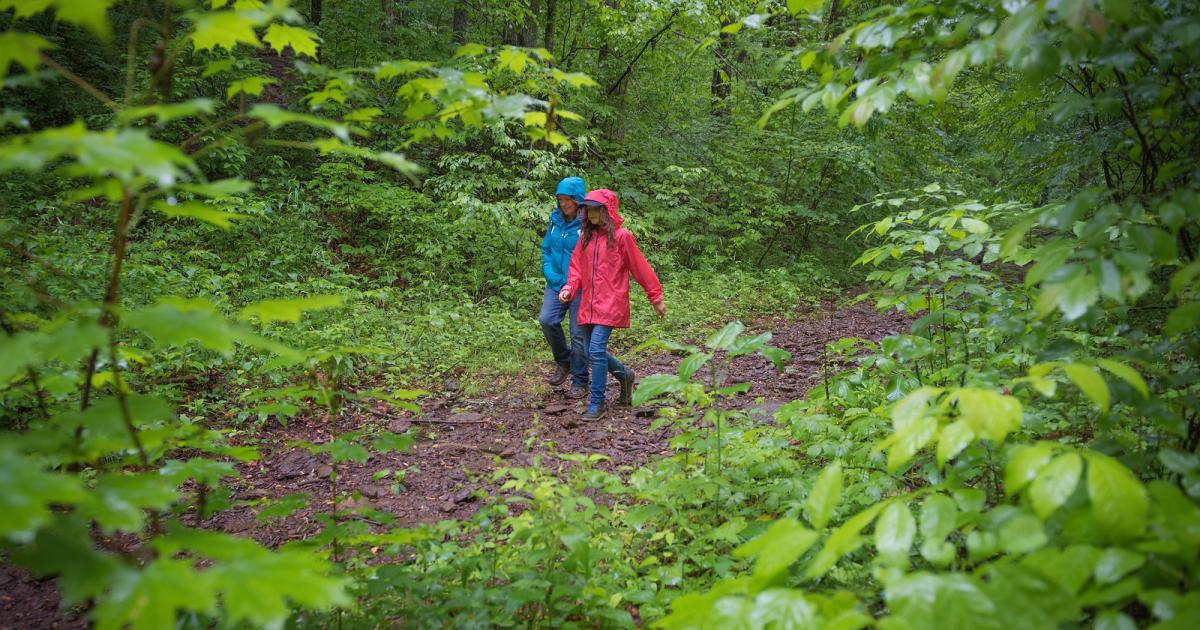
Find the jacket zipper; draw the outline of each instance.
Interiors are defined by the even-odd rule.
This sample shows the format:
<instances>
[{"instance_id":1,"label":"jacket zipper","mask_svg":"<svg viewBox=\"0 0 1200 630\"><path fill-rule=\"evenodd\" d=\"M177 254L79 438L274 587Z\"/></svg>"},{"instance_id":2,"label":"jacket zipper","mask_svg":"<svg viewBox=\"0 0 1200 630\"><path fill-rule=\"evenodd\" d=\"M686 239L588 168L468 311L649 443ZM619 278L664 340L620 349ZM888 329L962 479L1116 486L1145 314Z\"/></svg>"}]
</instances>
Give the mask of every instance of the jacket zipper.
<instances>
[{"instance_id":1,"label":"jacket zipper","mask_svg":"<svg viewBox=\"0 0 1200 630\"><path fill-rule=\"evenodd\" d=\"M595 290L595 273L598 262L598 254L599 244L597 241L594 248L594 256L593 265L591 271L591 285L589 311L589 319L594 319L594 300L596 291Z\"/></svg>"}]
</instances>

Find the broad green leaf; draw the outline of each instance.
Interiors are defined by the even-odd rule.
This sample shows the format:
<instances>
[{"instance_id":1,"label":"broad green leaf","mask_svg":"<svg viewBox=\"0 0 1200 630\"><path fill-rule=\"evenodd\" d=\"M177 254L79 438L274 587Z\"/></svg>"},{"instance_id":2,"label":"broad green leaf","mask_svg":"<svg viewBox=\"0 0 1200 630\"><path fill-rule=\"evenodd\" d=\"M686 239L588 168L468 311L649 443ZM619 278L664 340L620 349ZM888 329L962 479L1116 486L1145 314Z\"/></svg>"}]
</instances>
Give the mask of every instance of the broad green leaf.
<instances>
[{"instance_id":1,"label":"broad green leaf","mask_svg":"<svg viewBox=\"0 0 1200 630\"><path fill-rule=\"evenodd\" d=\"M841 463L836 461L824 469L817 478L805 501L805 513L810 524L817 530L823 529L829 521L841 497L844 481Z\"/></svg>"},{"instance_id":2,"label":"broad green leaf","mask_svg":"<svg viewBox=\"0 0 1200 630\"><path fill-rule=\"evenodd\" d=\"M530 62L529 56L522 50L512 46L507 46L502 49L498 55L497 67L502 69L506 68L519 75L523 73L525 68Z\"/></svg>"},{"instance_id":3,"label":"broad green leaf","mask_svg":"<svg viewBox=\"0 0 1200 630\"><path fill-rule=\"evenodd\" d=\"M343 438L338 438L320 446L314 451L329 453L332 461L334 464L350 461L362 464L366 463L369 458L369 454L365 447L353 441Z\"/></svg>"},{"instance_id":4,"label":"broad green leaf","mask_svg":"<svg viewBox=\"0 0 1200 630\"><path fill-rule=\"evenodd\" d=\"M254 188L252 183L239 178L229 178L210 182L178 184L178 189L198 195L211 198L223 198L250 192Z\"/></svg>"},{"instance_id":5,"label":"broad green leaf","mask_svg":"<svg viewBox=\"0 0 1200 630\"><path fill-rule=\"evenodd\" d=\"M270 128L277 128L296 123L331 131L337 138L343 141L349 141L349 127L342 123L307 114L292 112L270 104L257 104L249 110L248 115L254 118L258 118L266 122Z\"/></svg>"},{"instance_id":6,"label":"broad green leaf","mask_svg":"<svg viewBox=\"0 0 1200 630\"><path fill-rule=\"evenodd\" d=\"M743 333L744 325L739 321L734 321L727 324L721 329L709 336L706 342L706 346L713 350L724 350L732 344L739 334Z\"/></svg>"},{"instance_id":7,"label":"broad green leaf","mask_svg":"<svg viewBox=\"0 0 1200 630\"><path fill-rule=\"evenodd\" d=\"M412 434L407 432L402 434L387 432L376 437L372 444L375 451L380 452L407 452L415 442L415 438Z\"/></svg>"},{"instance_id":8,"label":"broad green leaf","mask_svg":"<svg viewBox=\"0 0 1200 630\"><path fill-rule=\"evenodd\" d=\"M1096 563L1094 571L1094 578L1098 584L1104 585L1116 583L1132 571L1136 570L1144 564L1146 559L1144 554L1131 550L1118 547L1112 547L1103 551Z\"/></svg>"},{"instance_id":9,"label":"broad green leaf","mask_svg":"<svg viewBox=\"0 0 1200 630\"><path fill-rule=\"evenodd\" d=\"M145 332L159 344L168 345L183 345L195 341L207 348L224 353L230 352L238 335L225 319L216 313L212 305L205 301L162 301L157 305L138 309L125 313L121 319L123 325Z\"/></svg>"},{"instance_id":10,"label":"broad green leaf","mask_svg":"<svg viewBox=\"0 0 1200 630\"><path fill-rule=\"evenodd\" d=\"M939 468L944 468L946 462L955 457L975 439L975 434L967 421L959 420L948 425L941 430L938 437L937 454L937 460Z\"/></svg>"},{"instance_id":11,"label":"broad green leaf","mask_svg":"<svg viewBox=\"0 0 1200 630\"><path fill-rule=\"evenodd\" d=\"M321 295L301 298L274 300L265 300L251 304L243 308L240 314L241 319L257 319L263 323L278 321L299 322L301 317L304 312L330 309L342 306L344 302L344 297L335 295Z\"/></svg>"},{"instance_id":12,"label":"broad green leaf","mask_svg":"<svg viewBox=\"0 0 1200 630\"><path fill-rule=\"evenodd\" d=\"M957 506L951 498L941 494L933 494L926 498L922 503L920 515L920 532L925 540L942 541L956 526Z\"/></svg>"},{"instance_id":13,"label":"broad green leaf","mask_svg":"<svg viewBox=\"0 0 1200 630\"><path fill-rule=\"evenodd\" d=\"M889 503L880 516L875 525L875 545L880 555L892 562L907 564L907 559L917 532L916 522L907 504L901 500L896 500Z\"/></svg>"},{"instance_id":14,"label":"broad green leaf","mask_svg":"<svg viewBox=\"0 0 1200 630\"><path fill-rule=\"evenodd\" d=\"M1149 397L1150 393L1147 384L1139 373L1131 367L1123 363L1109 359L1098 359L1097 364L1106 370L1124 380L1140 392L1144 397Z\"/></svg>"},{"instance_id":15,"label":"broad green leaf","mask_svg":"<svg viewBox=\"0 0 1200 630\"><path fill-rule=\"evenodd\" d=\"M248 218L247 215L222 211L202 202L190 201L172 204L164 200L159 200L152 204L153 209L170 217L184 217L196 219L223 229L228 230L236 220Z\"/></svg>"},{"instance_id":16,"label":"broad green leaf","mask_svg":"<svg viewBox=\"0 0 1200 630\"><path fill-rule=\"evenodd\" d=\"M1103 411L1108 411L1110 404L1110 394L1107 383L1095 368L1084 364L1070 363L1061 367L1071 381L1082 391Z\"/></svg>"},{"instance_id":17,"label":"broad green leaf","mask_svg":"<svg viewBox=\"0 0 1200 630\"><path fill-rule=\"evenodd\" d=\"M164 185L169 185L183 178L185 173L197 170L192 160L175 146L154 140L145 129L112 129L101 132L88 131L81 121L71 125L9 138L0 144L0 172L18 169L28 171L39 171L52 161L65 158L73 162L64 168L73 176L115 177L127 183L140 175Z\"/></svg>"},{"instance_id":18,"label":"broad green leaf","mask_svg":"<svg viewBox=\"0 0 1200 630\"><path fill-rule=\"evenodd\" d=\"M231 82L226 91L226 97L228 101L241 94L252 97L260 96L263 92L265 86L277 83L276 79L264 76L252 76Z\"/></svg>"},{"instance_id":19,"label":"broad green leaf","mask_svg":"<svg viewBox=\"0 0 1200 630\"><path fill-rule=\"evenodd\" d=\"M824 0L787 0L787 7L790 14L794 15L801 12L812 12L819 8L823 5Z\"/></svg>"},{"instance_id":20,"label":"broad green leaf","mask_svg":"<svg viewBox=\"0 0 1200 630\"><path fill-rule=\"evenodd\" d=\"M304 55L316 60L318 46L317 42L320 38L310 31L301 28L273 22L267 29L262 39L278 53L282 54L284 48L290 46L296 55Z\"/></svg>"},{"instance_id":21,"label":"broad green leaf","mask_svg":"<svg viewBox=\"0 0 1200 630\"><path fill-rule=\"evenodd\" d=\"M255 47L261 46L254 29L265 21L265 16L259 16L249 12L222 11L218 12L201 12L195 15L194 30L189 37L197 50L201 51L222 48L232 51L237 45L243 43Z\"/></svg>"},{"instance_id":22,"label":"broad green leaf","mask_svg":"<svg viewBox=\"0 0 1200 630\"><path fill-rule=\"evenodd\" d=\"M1141 536L1146 529L1149 504L1146 489L1133 473L1118 461L1106 455L1090 450L1083 455L1087 461L1087 484L1093 515L1107 534L1114 540L1132 539Z\"/></svg>"},{"instance_id":23,"label":"broad green leaf","mask_svg":"<svg viewBox=\"0 0 1200 630\"><path fill-rule=\"evenodd\" d=\"M962 388L952 391L957 403L960 419L968 424L976 435L987 438L998 444L1002 443L1006 436L1020 428L1022 417L1022 406L1017 398L991 389L975 388Z\"/></svg>"},{"instance_id":24,"label":"broad green leaf","mask_svg":"<svg viewBox=\"0 0 1200 630\"><path fill-rule=\"evenodd\" d=\"M837 563L841 558L857 549L863 542L861 532L871 523L884 507L884 503L878 503L861 511L833 531L822 548L810 563L805 573L806 581L822 576Z\"/></svg>"},{"instance_id":25,"label":"broad green leaf","mask_svg":"<svg viewBox=\"0 0 1200 630\"><path fill-rule=\"evenodd\" d=\"M457 49L454 54L454 58L463 57L471 57L480 55L487 52L487 47L476 43L466 43Z\"/></svg>"},{"instance_id":26,"label":"broad green leaf","mask_svg":"<svg viewBox=\"0 0 1200 630\"><path fill-rule=\"evenodd\" d=\"M680 380L678 376L673 374L655 374L639 380L632 398L632 404L637 407L666 393L676 392L682 389L686 383Z\"/></svg>"},{"instance_id":27,"label":"broad green leaf","mask_svg":"<svg viewBox=\"0 0 1200 630\"><path fill-rule=\"evenodd\" d=\"M713 358L713 354L703 353L696 353L688 356L681 361L678 371L679 381L687 381L706 363Z\"/></svg>"},{"instance_id":28,"label":"broad green leaf","mask_svg":"<svg viewBox=\"0 0 1200 630\"><path fill-rule=\"evenodd\" d=\"M1005 469L1005 492L1011 496L1015 495L1030 482L1034 480L1042 468L1049 463L1054 453L1054 446L1048 442L1038 442L1032 445L1023 445L1016 447Z\"/></svg>"},{"instance_id":29,"label":"broad green leaf","mask_svg":"<svg viewBox=\"0 0 1200 630\"><path fill-rule=\"evenodd\" d=\"M121 110L117 116L118 121L125 123L137 122L145 118L154 118L157 125L162 126L172 121L205 114L212 114L215 110L216 104L214 100L206 98L196 98L184 102L156 105L150 105Z\"/></svg>"},{"instance_id":30,"label":"broad green leaf","mask_svg":"<svg viewBox=\"0 0 1200 630\"><path fill-rule=\"evenodd\" d=\"M167 476L152 472L136 474L110 474L99 478L88 496L88 501L80 506L81 511L97 523L106 534L116 531L139 534L146 523L146 510L162 510L168 508L179 497L175 482Z\"/></svg>"},{"instance_id":31,"label":"broad green leaf","mask_svg":"<svg viewBox=\"0 0 1200 630\"><path fill-rule=\"evenodd\" d=\"M40 55L41 51L54 48L53 44L38 35L8 30L0 33L0 86L2 86L12 64L22 65L28 72L33 72L40 64Z\"/></svg>"},{"instance_id":32,"label":"broad green leaf","mask_svg":"<svg viewBox=\"0 0 1200 630\"><path fill-rule=\"evenodd\" d=\"M1027 233L1038 221L1038 215L1031 215L1019 221L1006 231L1000 246L1000 256L1005 259L1010 259L1018 250Z\"/></svg>"},{"instance_id":33,"label":"broad green leaf","mask_svg":"<svg viewBox=\"0 0 1200 630\"><path fill-rule=\"evenodd\" d=\"M1043 524L1037 517L1026 513L1021 513L1007 521L1001 528L998 534L999 545L1006 552L1012 554L1027 554L1044 546L1048 541Z\"/></svg>"},{"instance_id":34,"label":"broad green leaf","mask_svg":"<svg viewBox=\"0 0 1200 630\"><path fill-rule=\"evenodd\" d=\"M798 560L816 541L818 537L817 533L805 527L794 520L785 518L777 521L763 534L735 549L733 555L739 558L755 557L754 577L756 582L763 585L768 583Z\"/></svg>"},{"instance_id":35,"label":"broad green leaf","mask_svg":"<svg viewBox=\"0 0 1200 630\"><path fill-rule=\"evenodd\" d=\"M938 421L936 417L927 414L920 416L912 423L896 431L887 457L887 469L891 472L897 471L904 465L933 438L938 428Z\"/></svg>"},{"instance_id":36,"label":"broad green leaf","mask_svg":"<svg viewBox=\"0 0 1200 630\"><path fill-rule=\"evenodd\" d=\"M0 494L0 538L22 543L31 541L39 528L48 522L51 516L51 506L55 504L71 504L83 499L85 495L78 478L65 474L46 472L33 460L27 458L0 442L0 488L4 489Z\"/></svg>"},{"instance_id":37,"label":"broad green leaf","mask_svg":"<svg viewBox=\"0 0 1200 630\"><path fill-rule=\"evenodd\" d=\"M212 615L217 610L216 591L210 572L195 570L190 560L161 557L150 562L140 571L120 572L110 590L97 604L94 613L97 630L118 630L128 627L134 630L153 630L176 627L178 614L181 610Z\"/></svg>"},{"instance_id":38,"label":"broad green leaf","mask_svg":"<svg viewBox=\"0 0 1200 630\"><path fill-rule=\"evenodd\" d=\"M1164 333L1168 335L1178 335L1188 333L1200 327L1200 302L1188 302L1176 308L1169 314L1163 329Z\"/></svg>"},{"instance_id":39,"label":"broad green leaf","mask_svg":"<svg viewBox=\"0 0 1200 630\"><path fill-rule=\"evenodd\" d=\"M1036 513L1043 520L1047 518L1071 496L1077 485L1082 472L1083 462L1078 453L1068 452L1057 457L1040 471L1030 487L1029 495Z\"/></svg>"},{"instance_id":40,"label":"broad green leaf","mask_svg":"<svg viewBox=\"0 0 1200 630\"><path fill-rule=\"evenodd\" d=\"M1003 630L1003 625L997 618L996 605L982 590L977 579L967 575L957 573L935 574L916 572L888 582L884 591L890 615L887 619L893 621L888 628L954 628L960 630Z\"/></svg>"},{"instance_id":41,"label":"broad green leaf","mask_svg":"<svg viewBox=\"0 0 1200 630\"><path fill-rule=\"evenodd\" d=\"M350 600L346 593L347 579L331 576L332 567L318 555L308 550L267 550L251 540L220 533L173 527L167 535L156 540L161 555L168 556L184 550L212 559L211 567L200 573L201 578L211 579L210 585L221 594L223 615L235 625L244 622L254 626L280 627L296 607L319 611L350 604Z\"/></svg>"}]
</instances>

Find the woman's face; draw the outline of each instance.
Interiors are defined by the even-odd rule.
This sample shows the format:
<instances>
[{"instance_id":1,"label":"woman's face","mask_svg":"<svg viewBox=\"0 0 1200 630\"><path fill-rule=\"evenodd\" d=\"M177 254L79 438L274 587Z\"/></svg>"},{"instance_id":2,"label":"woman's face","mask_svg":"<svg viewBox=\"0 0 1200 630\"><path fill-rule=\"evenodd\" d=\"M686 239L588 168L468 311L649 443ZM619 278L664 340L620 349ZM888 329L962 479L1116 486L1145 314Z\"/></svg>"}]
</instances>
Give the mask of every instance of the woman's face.
<instances>
[{"instance_id":1,"label":"woman's face","mask_svg":"<svg viewBox=\"0 0 1200 630\"><path fill-rule=\"evenodd\" d=\"M601 207L595 206L587 206L587 219L592 225L597 226L601 225L601 224L605 210Z\"/></svg>"},{"instance_id":2,"label":"woman's face","mask_svg":"<svg viewBox=\"0 0 1200 630\"><path fill-rule=\"evenodd\" d=\"M573 220L577 213L578 209L578 203L572 196L559 194L561 195L557 195L559 209L567 220Z\"/></svg>"}]
</instances>

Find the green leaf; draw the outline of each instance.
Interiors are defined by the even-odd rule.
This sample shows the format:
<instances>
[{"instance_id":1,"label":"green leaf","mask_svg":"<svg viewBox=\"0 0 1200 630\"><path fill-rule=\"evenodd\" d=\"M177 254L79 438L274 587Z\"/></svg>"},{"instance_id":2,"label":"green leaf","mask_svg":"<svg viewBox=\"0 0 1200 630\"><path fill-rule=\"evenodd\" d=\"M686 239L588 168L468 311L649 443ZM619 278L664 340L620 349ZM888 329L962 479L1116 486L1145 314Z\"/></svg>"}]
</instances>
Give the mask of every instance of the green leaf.
<instances>
[{"instance_id":1,"label":"green leaf","mask_svg":"<svg viewBox=\"0 0 1200 630\"><path fill-rule=\"evenodd\" d=\"M226 230L233 226L233 221L248 218L247 215L222 211L202 202L190 201L172 204L164 200L157 200L152 205L153 209L167 216L193 218Z\"/></svg>"},{"instance_id":2,"label":"green leaf","mask_svg":"<svg viewBox=\"0 0 1200 630\"><path fill-rule=\"evenodd\" d=\"M725 350L732 344L739 334L743 333L744 325L739 321L733 321L724 326L723 328L709 336L706 342L706 346L713 350Z\"/></svg>"},{"instance_id":3,"label":"green leaf","mask_svg":"<svg viewBox=\"0 0 1200 630\"><path fill-rule=\"evenodd\" d=\"M1009 554L1026 554L1034 551L1044 546L1048 541L1043 524L1037 517L1023 512L1010 519L1001 527L998 537L1000 547Z\"/></svg>"},{"instance_id":4,"label":"green leaf","mask_svg":"<svg viewBox=\"0 0 1200 630\"><path fill-rule=\"evenodd\" d=\"M678 377L680 381L686 381L690 380L697 370L714 357L712 354L704 353L697 353L689 356L681 361L678 371Z\"/></svg>"},{"instance_id":5,"label":"green leaf","mask_svg":"<svg viewBox=\"0 0 1200 630\"><path fill-rule=\"evenodd\" d=\"M998 444L1002 443L1006 436L1020 428L1022 417L1022 406L1017 398L991 389L977 388L961 388L953 391L953 396L956 401L961 420L967 423L975 434L981 437L985 437Z\"/></svg>"},{"instance_id":6,"label":"green leaf","mask_svg":"<svg viewBox=\"0 0 1200 630\"><path fill-rule=\"evenodd\" d=\"M401 434L389 432L379 435L373 442L373 448L379 452L407 452L415 442L415 438L412 434L408 432Z\"/></svg>"},{"instance_id":7,"label":"green leaf","mask_svg":"<svg viewBox=\"0 0 1200 630\"><path fill-rule=\"evenodd\" d=\"M500 51L498 57L497 68L504 69L506 68L519 75L523 73L530 60L529 56L520 49L512 46L507 46Z\"/></svg>"},{"instance_id":8,"label":"green leaf","mask_svg":"<svg viewBox=\"0 0 1200 630\"><path fill-rule=\"evenodd\" d=\"M320 38L310 31L301 28L273 22L268 28L262 39L278 53L282 54L284 48L290 46L297 55L304 55L316 60L318 46L317 42Z\"/></svg>"},{"instance_id":9,"label":"green leaf","mask_svg":"<svg viewBox=\"0 0 1200 630\"><path fill-rule=\"evenodd\" d=\"M81 500L86 496L77 478L63 474L44 472L37 463L21 455L7 445L0 443L0 488L4 489L0 494L0 537L22 543L31 541L39 528L50 521L52 504L71 504Z\"/></svg>"},{"instance_id":10,"label":"green leaf","mask_svg":"<svg viewBox=\"0 0 1200 630\"><path fill-rule=\"evenodd\" d=\"M1074 492L1082 472L1083 462L1078 453L1070 452L1059 456L1040 471L1030 488L1029 494L1035 511L1040 518L1045 519L1062 505Z\"/></svg>"},{"instance_id":11,"label":"green leaf","mask_svg":"<svg viewBox=\"0 0 1200 630\"><path fill-rule=\"evenodd\" d=\"M1196 330L1200 325L1200 302L1188 302L1174 309L1168 316L1163 329L1164 333L1171 336L1184 334Z\"/></svg>"},{"instance_id":12,"label":"green leaf","mask_svg":"<svg viewBox=\"0 0 1200 630\"><path fill-rule=\"evenodd\" d=\"M1094 578L1097 584L1104 585L1116 583L1128 574L1142 566L1147 558L1141 553L1127 549L1114 547L1103 551L1096 563L1094 571Z\"/></svg>"},{"instance_id":13,"label":"green leaf","mask_svg":"<svg viewBox=\"0 0 1200 630\"><path fill-rule=\"evenodd\" d=\"M857 549L863 542L860 534L875 518L883 508L884 504L878 503L861 511L833 531L821 549L809 565L805 573L805 579L814 579L823 575L837 563L841 558Z\"/></svg>"},{"instance_id":14,"label":"green leaf","mask_svg":"<svg viewBox=\"0 0 1200 630\"><path fill-rule=\"evenodd\" d=\"M1082 391L1103 411L1108 411L1110 404L1110 393L1106 382L1096 369L1087 365L1075 363L1062 365L1063 370L1071 381Z\"/></svg>"},{"instance_id":15,"label":"green leaf","mask_svg":"<svg viewBox=\"0 0 1200 630\"><path fill-rule=\"evenodd\" d=\"M273 78L264 76L252 76L231 82L226 91L226 97L228 101L241 94L252 97L260 96L263 92L266 85L276 84L277 80Z\"/></svg>"},{"instance_id":16,"label":"green leaf","mask_svg":"<svg viewBox=\"0 0 1200 630\"><path fill-rule=\"evenodd\" d=\"M259 511L255 516L256 520L260 522L267 522L276 519L285 518L295 512L308 506L309 502L309 495L304 493L292 493L284 496L278 499L273 501Z\"/></svg>"},{"instance_id":17,"label":"green leaf","mask_svg":"<svg viewBox=\"0 0 1200 630\"><path fill-rule=\"evenodd\" d=\"M632 404L637 407L666 393L678 392L687 384L676 375L670 374L656 374L644 378L639 381L632 398Z\"/></svg>"},{"instance_id":18,"label":"green leaf","mask_svg":"<svg viewBox=\"0 0 1200 630\"><path fill-rule=\"evenodd\" d=\"M1118 461L1106 455L1090 450L1083 454L1088 463L1087 476L1088 495L1091 500L1093 515L1105 532L1114 540L1123 540L1137 538L1145 531L1149 506L1146 489L1133 473Z\"/></svg>"},{"instance_id":19,"label":"green leaf","mask_svg":"<svg viewBox=\"0 0 1200 630\"><path fill-rule=\"evenodd\" d=\"M836 461L824 469L817 478L805 501L805 514L810 524L816 529L823 529L829 521L841 497L844 481L841 463Z\"/></svg>"},{"instance_id":20,"label":"green leaf","mask_svg":"<svg viewBox=\"0 0 1200 630\"><path fill-rule=\"evenodd\" d=\"M1131 367L1123 363L1109 359L1099 359L1097 362L1099 366L1129 383L1145 397L1149 397L1150 393L1147 384L1139 373Z\"/></svg>"},{"instance_id":21,"label":"green leaf","mask_svg":"<svg viewBox=\"0 0 1200 630\"><path fill-rule=\"evenodd\" d=\"M940 494L932 494L923 501L920 514L920 531L924 540L939 542L945 539L956 527L957 507L954 501L950 497Z\"/></svg>"},{"instance_id":22,"label":"green leaf","mask_svg":"<svg viewBox=\"0 0 1200 630\"><path fill-rule=\"evenodd\" d=\"M789 13L793 15L802 12L810 13L821 7L825 0L788 0L787 5Z\"/></svg>"},{"instance_id":23,"label":"green leaf","mask_svg":"<svg viewBox=\"0 0 1200 630\"><path fill-rule=\"evenodd\" d=\"M172 479L157 473L115 474L105 475L97 480L95 488L88 494L89 501L81 507L82 512L97 522L105 533L117 532L140 533L145 525L146 510L162 510L168 508L178 497L178 492Z\"/></svg>"},{"instance_id":24,"label":"green leaf","mask_svg":"<svg viewBox=\"0 0 1200 630\"><path fill-rule=\"evenodd\" d=\"M486 53L488 49L486 46L475 43L466 43L457 49L454 54L454 58L465 57L471 57L480 55Z\"/></svg>"},{"instance_id":25,"label":"green leaf","mask_svg":"<svg viewBox=\"0 0 1200 630\"><path fill-rule=\"evenodd\" d=\"M1011 259L1013 255L1017 252L1025 236L1033 226L1037 224L1039 216L1035 214L1024 218L1019 221L1006 231L1000 246L1000 256L1005 259Z\"/></svg>"},{"instance_id":26,"label":"green leaf","mask_svg":"<svg viewBox=\"0 0 1200 630\"><path fill-rule=\"evenodd\" d=\"M8 74L11 65L17 64L25 68L29 72L33 72L40 64L40 55L41 51L54 48L53 44L38 35L8 30L0 33L0 87Z\"/></svg>"},{"instance_id":27,"label":"green leaf","mask_svg":"<svg viewBox=\"0 0 1200 630\"><path fill-rule=\"evenodd\" d=\"M264 323L278 321L299 322L301 317L304 312L330 309L342 306L344 302L344 297L335 295L320 295L309 297L277 300L265 300L251 304L243 308L240 314L241 319L257 319Z\"/></svg>"},{"instance_id":28,"label":"green leaf","mask_svg":"<svg viewBox=\"0 0 1200 630\"><path fill-rule=\"evenodd\" d=\"M226 320L217 314L212 304L202 301L165 300L154 306L146 307L125 313L121 319L123 325L145 332L159 344L168 345L184 345L194 340L207 348L224 353L230 352L239 336Z\"/></svg>"},{"instance_id":29,"label":"green leaf","mask_svg":"<svg viewBox=\"0 0 1200 630\"><path fill-rule=\"evenodd\" d=\"M880 555L890 562L906 564L917 530L916 522L907 504L901 500L896 500L889 503L883 511L875 525L875 545Z\"/></svg>"},{"instance_id":30,"label":"green leaf","mask_svg":"<svg viewBox=\"0 0 1200 630\"><path fill-rule=\"evenodd\" d=\"M189 37L198 51L211 50L217 48L224 48L231 51L239 44L243 43L257 48L261 45L255 32L255 28L262 25L266 18L249 12L221 11L219 12L202 12L195 14L194 21L195 25L194 30Z\"/></svg>"},{"instance_id":31,"label":"green leaf","mask_svg":"<svg viewBox=\"0 0 1200 630\"><path fill-rule=\"evenodd\" d=\"M1030 482L1034 480L1041 469L1053 458L1054 446L1048 442L1039 442L1032 445L1023 445L1016 447L1005 469L1005 492L1011 496L1016 494Z\"/></svg>"},{"instance_id":32,"label":"green leaf","mask_svg":"<svg viewBox=\"0 0 1200 630\"><path fill-rule=\"evenodd\" d=\"M735 549L733 555L738 558L756 557L754 572L754 578L757 583L764 585L772 581L776 576L784 571L803 555L816 541L818 537L817 533L805 527L794 520L785 518L777 521L763 534Z\"/></svg>"},{"instance_id":33,"label":"green leaf","mask_svg":"<svg viewBox=\"0 0 1200 630\"><path fill-rule=\"evenodd\" d=\"M125 109L118 113L117 118L120 123L129 123L139 121L145 118L154 118L157 125L162 126L172 121L204 114L212 114L215 110L216 102L207 98L198 98L183 102L159 105L151 105Z\"/></svg>"},{"instance_id":34,"label":"green leaf","mask_svg":"<svg viewBox=\"0 0 1200 630\"><path fill-rule=\"evenodd\" d=\"M180 184L176 187L184 191L210 198L222 198L249 193L253 188L253 184L240 178L230 178L209 182Z\"/></svg>"},{"instance_id":35,"label":"green leaf","mask_svg":"<svg viewBox=\"0 0 1200 630\"><path fill-rule=\"evenodd\" d=\"M336 137L344 141L349 141L349 127L342 123L306 114L291 112L270 104L257 104L249 110L248 116L261 119L273 129L296 123L331 131Z\"/></svg>"},{"instance_id":36,"label":"green leaf","mask_svg":"<svg viewBox=\"0 0 1200 630\"><path fill-rule=\"evenodd\" d=\"M152 630L175 627L179 610L212 615L216 610L216 589L209 573L194 570L191 561L166 557L153 560L140 571L122 571L114 580L108 593L98 602L94 612L97 630L119 630L130 626L134 630Z\"/></svg>"},{"instance_id":37,"label":"green leaf","mask_svg":"<svg viewBox=\"0 0 1200 630\"><path fill-rule=\"evenodd\" d=\"M211 579L210 585L221 594L223 615L234 625L244 622L255 626L281 627L296 606L312 610L326 610L332 607L349 605L351 599L346 595L347 579L329 576L332 567L318 555L308 550L266 550L253 541L222 533L191 530L176 527L156 542L162 556L169 556L183 549L213 559L211 568L199 574L201 578Z\"/></svg>"},{"instance_id":38,"label":"green leaf","mask_svg":"<svg viewBox=\"0 0 1200 630\"><path fill-rule=\"evenodd\" d=\"M368 451L361 445L353 441L344 438L340 438L319 446L315 451L329 453L332 461L334 464L350 461L362 464L367 462L369 455Z\"/></svg>"},{"instance_id":39,"label":"green leaf","mask_svg":"<svg viewBox=\"0 0 1200 630\"><path fill-rule=\"evenodd\" d=\"M948 425L941 430L938 437L937 460L939 468L944 468L946 462L956 456L975 439L975 435L969 423L961 419Z\"/></svg>"}]
</instances>

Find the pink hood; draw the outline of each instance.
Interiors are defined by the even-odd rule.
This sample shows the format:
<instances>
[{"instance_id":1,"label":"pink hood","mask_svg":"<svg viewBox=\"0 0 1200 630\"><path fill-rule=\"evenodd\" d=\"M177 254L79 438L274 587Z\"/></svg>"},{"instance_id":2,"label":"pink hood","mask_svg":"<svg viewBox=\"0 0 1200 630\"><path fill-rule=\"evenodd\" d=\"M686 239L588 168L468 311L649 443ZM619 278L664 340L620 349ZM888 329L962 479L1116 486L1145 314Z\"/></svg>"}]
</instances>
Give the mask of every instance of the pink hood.
<instances>
[{"instance_id":1,"label":"pink hood","mask_svg":"<svg viewBox=\"0 0 1200 630\"><path fill-rule=\"evenodd\" d=\"M627 329L630 322L629 281L631 275L643 288L651 304L662 303L662 289L658 278L638 247L635 239L630 231L622 227L623 220L618 212L619 202L616 194L609 189L598 189L590 192L585 199L603 203L615 228L612 244L601 232L594 233L588 244L580 239L572 255L565 288L573 299L577 294L581 298L578 314L579 324L598 324Z\"/></svg>"}]
</instances>

